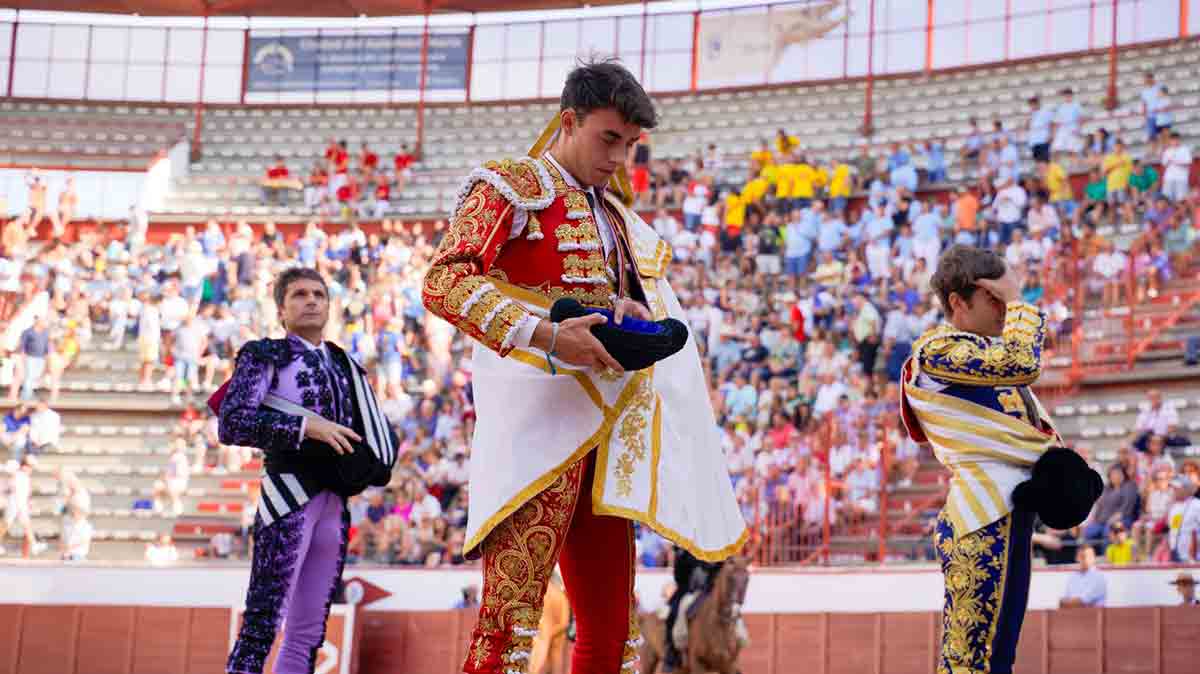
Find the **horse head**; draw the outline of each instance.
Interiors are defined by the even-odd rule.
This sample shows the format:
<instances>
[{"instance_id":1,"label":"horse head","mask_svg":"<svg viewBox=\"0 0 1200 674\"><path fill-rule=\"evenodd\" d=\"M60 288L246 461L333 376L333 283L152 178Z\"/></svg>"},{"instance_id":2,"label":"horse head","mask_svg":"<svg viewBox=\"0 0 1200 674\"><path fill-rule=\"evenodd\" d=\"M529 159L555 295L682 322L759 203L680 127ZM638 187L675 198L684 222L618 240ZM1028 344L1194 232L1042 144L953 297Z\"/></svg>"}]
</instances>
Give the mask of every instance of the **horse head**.
<instances>
[{"instance_id":1,"label":"horse head","mask_svg":"<svg viewBox=\"0 0 1200 674\"><path fill-rule=\"evenodd\" d=\"M718 577L717 589L717 599L721 614L735 621L741 614L749 579L749 558L741 555L735 555L725 562Z\"/></svg>"}]
</instances>

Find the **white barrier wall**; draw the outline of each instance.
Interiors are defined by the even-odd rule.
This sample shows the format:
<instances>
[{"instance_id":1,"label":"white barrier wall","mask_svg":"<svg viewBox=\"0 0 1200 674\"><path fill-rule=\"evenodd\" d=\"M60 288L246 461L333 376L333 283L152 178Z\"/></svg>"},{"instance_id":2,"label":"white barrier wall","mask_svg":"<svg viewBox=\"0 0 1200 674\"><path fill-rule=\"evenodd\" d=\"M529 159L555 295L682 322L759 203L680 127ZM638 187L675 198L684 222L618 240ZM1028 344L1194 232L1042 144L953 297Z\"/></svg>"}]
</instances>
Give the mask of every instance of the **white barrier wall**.
<instances>
[{"instance_id":1,"label":"white barrier wall","mask_svg":"<svg viewBox=\"0 0 1200 674\"><path fill-rule=\"evenodd\" d=\"M161 568L83 564L73 565L0 563L0 603L134 605L208 607L240 606L249 577L246 566L180 566ZM839 569L794 571L766 570L752 572L745 608L747 613L890 612L935 611L942 607L942 582L939 568L927 566L896 569L861 570ZM383 589L391 595L369 606L379 610L438 610L451 608L464 586L482 584L479 570L430 570L348 567L344 579L360 578ZM1178 597L1170 582L1181 570L1200 576L1200 566L1190 567L1128 568L1105 569L1109 607L1177 605ZM1073 568L1035 569L1029 605L1030 610L1056 608ZM665 570L642 570L637 577L637 590L645 609L661 606L663 586L672 580Z\"/></svg>"}]
</instances>

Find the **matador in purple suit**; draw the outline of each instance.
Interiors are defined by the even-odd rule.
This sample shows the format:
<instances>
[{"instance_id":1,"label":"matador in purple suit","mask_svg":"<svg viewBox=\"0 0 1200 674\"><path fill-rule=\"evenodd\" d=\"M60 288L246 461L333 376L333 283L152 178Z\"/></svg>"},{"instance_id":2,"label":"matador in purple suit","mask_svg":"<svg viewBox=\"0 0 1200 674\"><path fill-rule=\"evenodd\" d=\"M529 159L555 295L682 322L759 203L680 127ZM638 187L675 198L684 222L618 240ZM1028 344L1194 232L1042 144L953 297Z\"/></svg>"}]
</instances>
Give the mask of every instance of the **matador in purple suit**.
<instances>
[{"instance_id":1,"label":"matador in purple suit","mask_svg":"<svg viewBox=\"0 0 1200 674\"><path fill-rule=\"evenodd\" d=\"M243 623L225 669L232 674L260 674L284 618L287 624L274 668L275 674L312 674L324 637L328 612L344 567L349 521L345 498L366 485L347 486L338 477L344 463L360 447L369 461L382 466L384 485L395 457L396 441L372 394L363 369L335 345L321 338L330 313L327 287L321 276L312 269L296 268L283 272L275 282L274 294L287 337L250 341L239 352L233 377L210 404L219 409L219 435L222 443L260 448L265 456L260 500L254 526L254 553Z\"/></svg>"}]
</instances>

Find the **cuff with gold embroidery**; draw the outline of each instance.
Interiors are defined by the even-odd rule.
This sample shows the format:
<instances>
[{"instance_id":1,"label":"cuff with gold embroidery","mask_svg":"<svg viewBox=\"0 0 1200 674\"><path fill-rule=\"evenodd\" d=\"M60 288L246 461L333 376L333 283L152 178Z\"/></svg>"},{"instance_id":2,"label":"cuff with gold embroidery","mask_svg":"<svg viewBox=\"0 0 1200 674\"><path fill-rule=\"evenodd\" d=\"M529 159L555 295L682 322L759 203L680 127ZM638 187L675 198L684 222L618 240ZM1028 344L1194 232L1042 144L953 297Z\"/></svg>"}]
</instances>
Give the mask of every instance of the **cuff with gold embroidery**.
<instances>
[{"instance_id":1,"label":"cuff with gold embroidery","mask_svg":"<svg viewBox=\"0 0 1200 674\"><path fill-rule=\"evenodd\" d=\"M452 288L447 295L444 303L445 313L444 318L491 349L504 356L513 348L520 329L531 315L521 304L506 296L483 276L472 276L463 279Z\"/></svg>"}]
</instances>

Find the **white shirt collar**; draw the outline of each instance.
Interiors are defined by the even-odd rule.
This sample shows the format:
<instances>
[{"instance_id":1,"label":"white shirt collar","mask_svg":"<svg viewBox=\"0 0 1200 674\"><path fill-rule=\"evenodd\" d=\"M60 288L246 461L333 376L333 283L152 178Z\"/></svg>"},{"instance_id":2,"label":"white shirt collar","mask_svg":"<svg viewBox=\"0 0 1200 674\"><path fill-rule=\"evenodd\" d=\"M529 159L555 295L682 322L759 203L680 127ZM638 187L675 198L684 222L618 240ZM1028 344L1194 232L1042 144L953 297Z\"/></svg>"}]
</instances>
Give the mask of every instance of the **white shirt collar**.
<instances>
[{"instance_id":1,"label":"white shirt collar","mask_svg":"<svg viewBox=\"0 0 1200 674\"><path fill-rule=\"evenodd\" d=\"M294 333L291 334L304 345L307 349L312 350L320 350L324 351L324 343L318 344L320 345L315 345L309 342L302 337Z\"/></svg>"}]
</instances>

